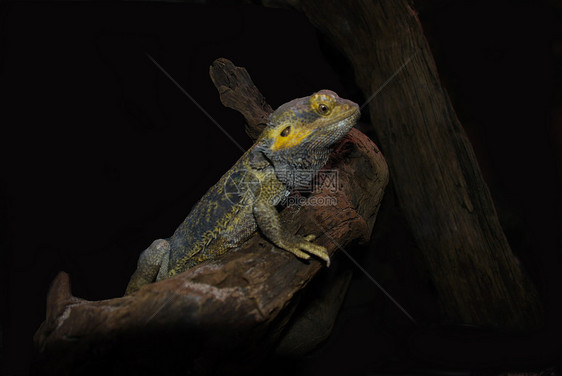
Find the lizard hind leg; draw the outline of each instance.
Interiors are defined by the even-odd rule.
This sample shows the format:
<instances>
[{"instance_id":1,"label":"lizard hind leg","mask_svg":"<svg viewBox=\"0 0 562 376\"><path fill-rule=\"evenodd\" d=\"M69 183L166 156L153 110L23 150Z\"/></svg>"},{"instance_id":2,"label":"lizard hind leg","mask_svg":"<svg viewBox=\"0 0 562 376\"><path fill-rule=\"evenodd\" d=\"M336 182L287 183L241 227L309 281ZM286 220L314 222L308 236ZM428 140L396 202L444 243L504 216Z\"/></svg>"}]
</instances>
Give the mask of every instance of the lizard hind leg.
<instances>
[{"instance_id":1,"label":"lizard hind leg","mask_svg":"<svg viewBox=\"0 0 562 376\"><path fill-rule=\"evenodd\" d=\"M170 243L163 239L157 239L146 249L141 254L137 264L137 268L131 277L126 290L125 295L128 295L136 291L145 285L165 278L168 276L168 271L170 248Z\"/></svg>"}]
</instances>

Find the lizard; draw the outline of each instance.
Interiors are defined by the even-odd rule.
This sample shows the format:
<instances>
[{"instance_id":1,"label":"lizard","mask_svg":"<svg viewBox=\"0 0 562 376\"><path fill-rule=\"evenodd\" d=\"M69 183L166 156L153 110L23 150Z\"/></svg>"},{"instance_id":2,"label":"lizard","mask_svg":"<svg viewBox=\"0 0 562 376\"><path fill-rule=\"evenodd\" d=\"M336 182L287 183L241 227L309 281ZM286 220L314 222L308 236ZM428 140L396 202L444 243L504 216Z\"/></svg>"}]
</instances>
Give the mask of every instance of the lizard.
<instances>
[{"instance_id":1,"label":"lizard","mask_svg":"<svg viewBox=\"0 0 562 376\"><path fill-rule=\"evenodd\" d=\"M313 255L323 260L329 267L330 261L326 248L314 243L315 235L302 236L287 232L281 225L277 205L293 191L308 185L313 177L326 163L333 145L349 132L360 116L359 106L354 102L339 97L334 91L321 90L309 96L295 99L284 104L271 113L264 129L256 141L242 156L198 202L171 237L154 241L139 257L136 270L130 278L125 295L131 294L147 284L174 276L196 265L219 256L240 245L258 230L272 243L302 259L308 260Z\"/></svg>"}]
</instances>

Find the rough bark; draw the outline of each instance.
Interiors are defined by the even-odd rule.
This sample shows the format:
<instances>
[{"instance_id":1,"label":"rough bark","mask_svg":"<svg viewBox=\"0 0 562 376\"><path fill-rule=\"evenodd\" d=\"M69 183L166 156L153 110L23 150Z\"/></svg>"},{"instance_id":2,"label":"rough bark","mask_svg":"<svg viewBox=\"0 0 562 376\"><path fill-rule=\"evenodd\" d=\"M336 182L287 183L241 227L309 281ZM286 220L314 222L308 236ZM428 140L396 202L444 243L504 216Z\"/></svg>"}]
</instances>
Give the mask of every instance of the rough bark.
<instances>
[{"instance_id":1,"label":"rough bark","mask_svg":"<svg viewBox=\"0 0 562 376\"><path fill-rule=\"evenodd\" d=\"M246 121L246 132L252 140L256 140L263 129L269 115L273 110L265 100L265 98L254 85L248 72L243 67L237 67L227 59L221 58L215 61L210 68L210 76L219 93L222 104L227 107L242 113ZM248 102L247 98L254 98Z\"/></svg>"},{"instance_id":2,"label":"rough bark","mask_svg":"<svg viewBox=\"0 0 562 376\"><path fill-rule=\"evenodd\" d=\"M399 204L412 230L440 298L448 320L455 322L491 326L508 330L533 328L540 320L540 303L536 292L511 250L498 219L491 196L480 171L471 145L440 82L434 60L416 14L407 0L351 1L344 6L338 0L264 0L262 4L273 6L291 6L303 12L314 26L326 34L335 46L342 51L353 67L357 84L367 99L379 92L368 104L372 123L388 161ZM397 72L396 77L386 83Z\"/></svg>"},{"instance_id":3,"label":"rough bark","mask_svg":"<svg viewBox=\"0 0 562 376\"><path fill-rule=\"evenodd\" d=\"M257 365L261 356L270 350L291 316L299 293L324 266L316 260L304 262L277 248L257 234L240 247L220 258L193 268L175 277L145 286L132 295L103 301L87 301L71 296L69 276L61 272L50 289L47 302L47 316L34 338L36 350L35 374L100 374L113 370L117 373L154 374L201 372L208 374L232 371L240 373ZM337 248L369 239L388 178L388 170L384 159L374 143L354 128L336 147L329 162L330 167L338 169L339 189L332 193L329 187L322 187L310 197L334 197L337 203L333 206L318 206L288 207L281 212L282 222L293 232L318 234L316 242L327 247L329 253L333 254ZM224 103L240 111L248 120L250 134L256 130L271 110L245 71L224 59L218 59L211 68L211 74Z\"/></svg>"}]
</instances>

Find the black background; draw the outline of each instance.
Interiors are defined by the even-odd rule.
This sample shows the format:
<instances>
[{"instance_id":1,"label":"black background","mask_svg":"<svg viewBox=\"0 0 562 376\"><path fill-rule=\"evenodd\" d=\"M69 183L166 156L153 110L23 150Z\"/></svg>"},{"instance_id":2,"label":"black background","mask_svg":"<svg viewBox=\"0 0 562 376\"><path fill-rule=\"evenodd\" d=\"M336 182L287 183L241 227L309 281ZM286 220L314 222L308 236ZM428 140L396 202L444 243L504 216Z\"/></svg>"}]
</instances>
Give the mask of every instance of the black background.
<instances>
[{"instance_id":1,"label":"black background","mask_svg":"<svg viewBox=\"0 0 562 376\"><path fill-rule=\"evenodd\" d=\"M349 66L329 48L301 13L257 7L208 7L181 4L9 3L0 7L0 103L1 201L0 312L2 320L2 369L6 375L27 373L31 358L33 334L44 318L46 292L51 281L60 270L70 273L74 295L93 300L121 296L140 252L154 239L169 236L199 198L243 153L147 58L148 53L246 149L251 144L243 132L243 117L222 106L207 71L214 58L225 57L246 68L272 107L327 87L361 104L363 99L351 82ZM540 1L493 2L419 1L416 6L432 48L443 82L473 143L512 247L538 284L547 308L545 329L510 344L451 335L444 340L438 332L410 328L374 286L357 277L331 340L324 348L295 368L327 374L375 372L393 359L422 359L424 366L466 370L494 364L539 367L560 364L560 250L559 191L562 132L561 85L562 39L560 10ZM432 322L432 300L417 304L416 288L399 278L389 278L387 286L420 321ZM389 231L405 232L399 218ZM381 304L391 313L377 317ZM414 355L404 351L403 342L409 342ZM388 246L390 234L380 236ZM374 277L380 269L372 265Z\"/></svg>"}]
</instances>

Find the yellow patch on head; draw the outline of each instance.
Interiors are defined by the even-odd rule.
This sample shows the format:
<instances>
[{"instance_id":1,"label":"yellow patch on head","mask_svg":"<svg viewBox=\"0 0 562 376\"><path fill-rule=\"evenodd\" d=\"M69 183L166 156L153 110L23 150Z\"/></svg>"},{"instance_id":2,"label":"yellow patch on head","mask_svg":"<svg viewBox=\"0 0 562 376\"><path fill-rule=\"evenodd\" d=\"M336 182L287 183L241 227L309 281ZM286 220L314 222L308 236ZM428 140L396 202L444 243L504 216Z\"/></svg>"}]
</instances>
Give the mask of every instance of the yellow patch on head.
<instances>
[{"instance_id":1,"label":"yellow patch on head","mask_svg":"<svg viewBox=\"0 0 562 376\"><path fill-rule=\"evenodd\" d=\"M313 132L313 129L309 128L294 127L292 126L288 135L283 138L280 133L276 135L273 143L271 147L273 151L290 148L298 145ZM285 129L285 127L281 132Z\"/></svg>"}]
</instances>

